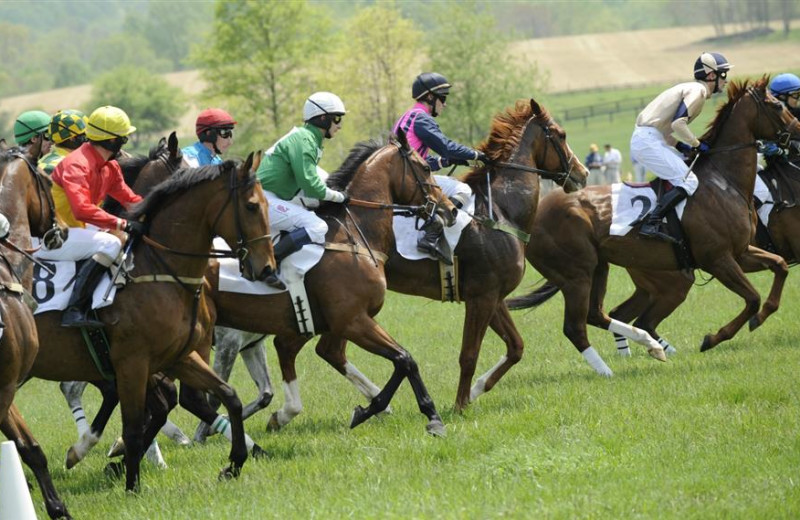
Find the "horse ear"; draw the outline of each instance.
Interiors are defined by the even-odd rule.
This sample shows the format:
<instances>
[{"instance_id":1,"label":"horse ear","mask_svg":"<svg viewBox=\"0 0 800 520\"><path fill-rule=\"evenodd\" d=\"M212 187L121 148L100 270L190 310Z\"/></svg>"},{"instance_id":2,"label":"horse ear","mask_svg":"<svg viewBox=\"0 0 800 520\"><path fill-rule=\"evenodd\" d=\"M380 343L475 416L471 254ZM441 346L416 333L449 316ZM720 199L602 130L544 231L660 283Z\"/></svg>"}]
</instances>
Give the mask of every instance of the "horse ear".
<instances>
[{"instance_id":1,"label":"horse ear","mask_svg":"<svg viewBox=\"0 0 800 520\"><path fill-rule=\"evenodd\" d=\"M8 146L5 138L0 138L0 151L4 151L8 150Z\"/></svg>"},{"instance_id":2,"label":"horse ear","mask_svg":"<svg viewBox=\"0 0 800 520\"><path fill-rule=\"evenodd\" d=\"M532 97L530 100L531 105L532 113L537 116L541 114L542 110L538 102L536 102Z\"/></svg>"},{"instance_id":3,"label":"horse ear","mask_svg":"<svg viewBox=\"0 0 800 520\"><path fill-rule=\"evenodd\" d=\"M398 141L401 146L402 149L407 151L410 149L406 135L402 128L398 128L396 136Z\"/></svg>"},{"instance_id":4,"label":"horse ear","mask_svg":"<svg viewBox=\"0 0 800 520\"><path fill-rule=\"evenodd\" d=\"M178 143L178 139L175 131L170 133L168 140L168 149L170 153L170 159L176 159L179 154Z\"/></svg>"},{"instance_id":5,"label":"horse ear","mask_svg":"<svg viewBox=\"0 0 800 520\"><path fill-rule=\"evenodd\" d=\"M242 168L242 171L249 175L253 170L252 171L253 164L254 152L250 152L246 159Z\"/></svg>"},{"instance_id":6,"label":"horse ear","mask_svg":"<svg viewBox=\"0 0 800 520\"><path fill-rule=\"evenodd\" d=\"M258 169L260 165L261 160L263 156L262 154L262 150L257 150L254 155L253 162L250 172L255 173Z\"/></svg>"}]
</instances>

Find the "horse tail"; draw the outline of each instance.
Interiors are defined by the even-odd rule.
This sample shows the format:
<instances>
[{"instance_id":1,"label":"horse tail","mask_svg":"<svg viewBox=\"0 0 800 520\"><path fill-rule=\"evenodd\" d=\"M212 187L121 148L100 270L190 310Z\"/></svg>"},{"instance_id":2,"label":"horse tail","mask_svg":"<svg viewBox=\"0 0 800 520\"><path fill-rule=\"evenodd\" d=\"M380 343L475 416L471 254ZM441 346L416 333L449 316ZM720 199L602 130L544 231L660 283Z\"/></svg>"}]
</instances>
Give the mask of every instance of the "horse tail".
<instances>
[{"instance_id":1,"label":"horse tail","mask_svg":"<svg viewBox=\"0 0 800 520\"><path fill-rule=\"evenodd\" d=\"M528 294L504 300L507 306L510 310L517 310L536 307L547 301L557 293L560 291L560 288L551 282L547 282L539 288Z\"/></svg>"}]
</instances>

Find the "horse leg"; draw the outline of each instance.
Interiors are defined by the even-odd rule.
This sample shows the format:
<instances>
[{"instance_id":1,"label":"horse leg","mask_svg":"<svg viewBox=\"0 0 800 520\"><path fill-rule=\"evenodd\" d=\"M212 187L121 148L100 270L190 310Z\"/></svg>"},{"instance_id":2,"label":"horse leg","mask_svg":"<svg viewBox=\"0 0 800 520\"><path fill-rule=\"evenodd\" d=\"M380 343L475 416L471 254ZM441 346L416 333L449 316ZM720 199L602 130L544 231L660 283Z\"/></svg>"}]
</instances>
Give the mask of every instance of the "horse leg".
<instances>
[{"instance_id":1,"label":"horse leg","mask_svg":"<svg viewBox=\"0 0 800 520\"><path fill-rule=\"evenodd\" d=\"M501 300L489 324L494 332L505 342L507 350L506 355L502 357L498 363L487 372L478 378L471 390L469 398L470 402L474 401L482 394L490 391L493 387L505 374L510 368L521 360L524 347L524 342L516 327L504 301Z\"/></svg>"},{"instance_id":2,"label":"horse leg","mask_svg":"<svg viewBox=\"0 0 800 520\"><path fill-rule=\"evenodd\" d=\"M394 370L388 382L366 409L360 406L356 406L351 423L351 429L374 415L384 410L389 404L395 392L404 378L408 378L414 392L419 409L429 420L425 430L429 433L438 436L444 436L445 430L444 425L426 388L419 373L418 366L413 357L370 317L365 314L350 321L347 328L347 338L366 350L389 360L393 363Z\"/></svg>"},{"instance_id":3,"label":"horse leg","mask_svg":"<svg viewBox=\"0 0 800 520\"><path fill-rule=\"evenodd\" d=\"M102 399L101 406L96 415L89 429L82 434L76 443L68 449L65 462L66 468L70 469L83 460L90 450L98 443L111 416L119 401L117 391L114 383L103 380L91 382L101 393ZM75 385L70 389L74 391L81 387L81 395L86 385L79 382L71 382Z\"/></svg>"},{"instance_id":4,"label":"horse leg","mask_svg":"<svg viewBox=\"0 0 800 520\"><path fill-rule=\"evenodd\" d=\"M11 403L4 417L0 423L0 429L7 438L13 441L22 460L33 472L44 498L47 512L50 518L72 518L56 491L49 471L47 459L41 447L31 433L27 425L15 405ZM12 396L15 388L11 387ZM4 392L9 390L4 388Z\"/></svg>"},{"instance_id":5,"label":"horse leg","mask_svg":"<svg viewBox=\"0 0 800 520\"><path fill-rule=\"evenodd\" d=\"M724 256L706 270L714 276L727 288L741 297L745 300L745 308L730 322L724 326L715 334L707 334L701 345L701 352L707 351L720 343L733 337L747 321L758 313L760 305L760 295L751 284L738 264L731 256Z\"/></svg>"},{"instance_id":6,"label":"horse leg","mask_svg":"<svg viewBox=\"0 0 800 520\"><path fill-rule=\"evenodd\" d=\"M287 424L302 411L302 405L295 366L296 356L309 339L299 336L289 339L289 338L275 336L274 341L283 381L284 397L284 405L270 416L267 426L267 431L277 431Z\"/></svg>"},{"instance_id":7,"label":"horse leg","mask_svg":"<svg viewBox=\"0 0 800 520\"><path fill-rule=\"evenodd\" d=\"M609 317L618 321L625 323L629 323L638 317L647 307L650 301L650 296L648 292L637 286L630 297L609 312ZM616 333L613 333L618 353L622 356L627 357L631 355L629 345L626 337Z\"/></svg>"},{"instance_id":8,"label":"horse leg","mask_svg":"<svg viewBox=\"0 0 800 520\"><path fill-rule=\"evenodd\" d=\"M213 370L225 381L229 380L237 355L243 343L242 336L248 335L249 333L223 327L215 327L214 331L215 345L215 352L213 366ZM216 433L211 428L211 423L216 418L217 414L213 413L211 421L207 423L203 422L199 423L194 434L194 442L204 443L207 437ZM213 396L209 395L204 397L207 401L212 411L216 411L220 405L220 401ZM183 390L181 393L183 399ZM186 407L181 403L184 408Z\"/></svg>"},{"instance_id":9,"label":"horse leg","mask_svg":"<svg viewBox=\"0 0 800 520\"><path fill-rule=\"evenodd\" d=\"M602 376L611 377L613 373L589 342L586 326L589 309L590 290L591 282L589 278L577 276L563 279L557 284L561 289L565 304L564 311L563 332L593 369Z\"/></svg>"},{"instance_id":10,"label":"horse leg","mask_svg":"<svg viewBox=\"0 0 800 520\"><path fill-rule=\"evenodd\" d=\"M230 465L222 470L220 474L221 479L237 477L240 473L242 467L247 458L250 446L246 443L242 417L242 405L234 389L217 375L203 360L197 352L192 352L171 368L171 372L198 395L197 403L203 403L207 406L207 402L200 392L211 392L219 398L228 412L228 423L222 431L231 439L231 450L229 456ZM181 394L185 391L182 387Z\"/></svg>"},{"instance_id":11,"label":"horse leg","mask_svg":"<svg viewBox=\"0 0 800 520\"><path fill-rule=\"evenodd\" d=\"M749 322L750 331L754 330L762 324L773 313L779 308L782 292L786 277L788 276L788 267L784 259L778 255L773 254L753 246L749 246L747 251L739 260L740 264L745 272L759 271L768 268L774 273L773 282L769 294L758 314L752 317Z\"/></svg>"},{"instance_id":12,"label":"horse leg","mask_svg":"<svg viewBox=\"0 0 800 520\"><path fill-rule=\"evenodd\" d=\"M147 360L144 356L138 359L134 357L126 358L126 363L120 365L117 369L117 395L119 396L123 428L123 438L125 445L125 457L126 491L139 491L140 461L143 450L143 438L146 415L145 404L149 377Z\"/></svg>"},{"instance_id":13,"label":"horse leg","mask_svg":"<svg viewBox=\"0 0 800 520\"><path fill-rule=\"evenodd\" d=\"M90 427L86 417L85 412L82 406L82 395L88 383L80 381L66 381L60 383L59 387L67 402L70 408L77 427L78 439L83 436L84 432L89 431Z\"/></svg>"},{"instance_id":14,"label":"horse leg","mask_svg":"<svg viewBox=\"0 0 800 520\"><path fill-rule=\"evenodd\" d=\"M497 309L496 300L490 301L488 297L479 300L471 299L466 301L465 315L462 336L462 344L459 359L460 371L454 408L458 412L463 411L470 402L472 381L476 368L478 358L485 334L493 315ZM506 360L501 359L501 364ZM476 387L480 390L476 381Z\"/></svg>"},{"instance_id":15,"label":"horse leg","mask_svg":"<svg viewBox=\"0 0 800 520\"><path fill-rule=\"evenodd\" d=\"M274 396L266 361L265 336L261 336L257 339L250 342L240 349L239 354L244 362L252 380L256 383L258 390L258 395L255 400L245 406L243 410L243 419L246 420L257 412L267 407L271 402Z\"/></svg>"}]
</instances>

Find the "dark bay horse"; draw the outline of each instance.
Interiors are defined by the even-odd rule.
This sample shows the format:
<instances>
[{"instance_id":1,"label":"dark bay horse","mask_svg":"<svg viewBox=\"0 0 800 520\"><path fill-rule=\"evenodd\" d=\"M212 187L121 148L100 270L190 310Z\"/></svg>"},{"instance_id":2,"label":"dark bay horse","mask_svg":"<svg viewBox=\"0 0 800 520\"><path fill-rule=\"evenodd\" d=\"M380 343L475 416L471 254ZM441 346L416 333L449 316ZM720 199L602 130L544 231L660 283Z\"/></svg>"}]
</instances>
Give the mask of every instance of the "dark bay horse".
<instances>
[{"instance_id":1,"label":"dark bay horse","mask_svg":"<svg viewBox=\"0 0 800 520\"><path fill-rule=\"evenodd\" d=\"M2 325L0 341L0 429L9 440L13 441L21 458L31 469L40 486L48 515L52 518L71 518L67 509L55 490L49 471L46 456L13 401L17 388L26 378L39 350L39 338L31 309L25 300L23 291L30 291L32 282L32 264L16 248L23 250L31 249L31 236L48 237L48 246L55 247L57 243L51 242L59 228L50 191L50 182L33 166L39 150L33 150L24 158L5 151L0 153L0 212L9 219L11 226L9 237L0 242L0 318Z\"/></svg>"},{"instance_id":2,"label":"dark bay horse","mask_svg":"<svg viewBox=\"0 0 800 520\"><path fill-rule=\"evenodd\" d=\"M351 199L347 207L333 204L325 205L317 212L330 223L326 241L349 250L327 250L318 264L307 273L305 281L312 314L317 330L323 332L317 347L334 344L342 348L348 340L363 348L392 362L394 371L382 391L373 385L364 392L371 400L368 408L357 407L351 422L352 428L385 409L402 381L408 378L421 412L428 418L427 431L435 435L444 435L444 426L426 389L415 361L410 354L373 319L383 305L386 288L385 263L387 254L393 247L392 204L420 205L432 201L444 208L446 219L452 223L454 207L432 180L430 172L422 158L409 148L404 135L398 135L398 142L381 147L378 143L361 143L353 149L342 168L329 179L328 184L347 192ZM212 261L207 278L219 325L266 334L274 334L287 403L270 418L273 427L284 425L301 411L301 405L295 365L296 356L309 338L300 335L288 293L260 296L218 291L218 265ZM347 366L342 373L350 377Z\"/></svg>"},{"instance_id":3,"label":"dark bay horse","mask_svg":"<svg viewBox=\"0 0 800 520\"><path fill-rule=\"evenodd\" d=\"M628 269L629 274L635 286L635 291L630 297L609 312L610 317L626 323L634 320L634 325L646 331L664 344L669 344L656 333L656 327L683 302L692 286L692 279L677 272ZM800 207L795 201L794 205L783 208L775 205L770 212L767 229L769 235L763 238L757 234L752 241L752 245L765 249L773 250L789 264L797 264L800 260ZM786 183L781 189L800 196L800 155L793 153L788 161L780 159L771 162L767 170L777 170L778 176ZM764 305L763 311L750 319L749 326L751 331L761 325L769 314L775 311L772 300L768 298ZM745 273L762 271L766 267L758 262L748 262L743 260L741 267ZM617 337L618 347L625 344Z\"/></svg>"},{"instance_id":4,"label":"dark bay horse","mask_svg":"<svg viewBox=\"0 0 800 520\"><path fill-rule=\"evenodd\" d=\"M134 219L144 218L149 228L148 236L133 247L136 263L127 287L118 293L114 304L98 311L99 318L105 322L122 414L125 447L126 490L138 489L140 459L143 453L143 439L153 437L156 432L144 429L150 376L160 371L217 396L228 409L233 437L229 466L224 469L221 477L237 476L247 457L241 414L241 404L233 388L217 377L195 351L199 347L210 348L212 316L201 290L213 237L221 235L237 254L243 274L247 279L262 279L275 264L268 228L266 199L251 172L252 156L238 168L231 160L219 165L181 170L159 185L127 217ZM36 320L40 336L40 350L29 376L58 381L102 381L102 377L87 350L80 332L61 328L59 312L38 314Z\"/></svg>"},{"instance_id":5,"label":"dark bay horse","mask_svg":"<svg viewBox=\"0 0 800 520\"><path fill-rule=\"evenodd\" d=\"M744 275L740 263L759 263L772 270L775 275L768 308L762 309L761 317L777 306L788 269L782 258L749 245L753 225L752 200L756 170L756 139L779 140L800 137L800 125L793 115L766 91L768 78L764 77L751 85L748 81L731 83L728 88L728 102L722 106L702 140L712 144L712 151L699 157L693 169L701 182L696 194L688 199L683 217L683 227L697 266L710 273L745 300L745 309L715 334L706 336L700 349L705 351L730 338L750 319L759 313L760 297ZM611 236L609 232L612 212L610 186L588 188L572 195L556 190L541 201L533 232L537 239L528 245L528 259L565 298L564 333L598 373L611 376L611 371L588 342L586 323L621 334L647 345L651 355L665 361L662 346L645 332L610 318L602 309L610 262L627 268L676 271L680 268L670 243L639 237L636 228L624 236ZM514 299L515 308L537 306L555 293L549 287L544 293Z\"/></svg>"}]
</instances>

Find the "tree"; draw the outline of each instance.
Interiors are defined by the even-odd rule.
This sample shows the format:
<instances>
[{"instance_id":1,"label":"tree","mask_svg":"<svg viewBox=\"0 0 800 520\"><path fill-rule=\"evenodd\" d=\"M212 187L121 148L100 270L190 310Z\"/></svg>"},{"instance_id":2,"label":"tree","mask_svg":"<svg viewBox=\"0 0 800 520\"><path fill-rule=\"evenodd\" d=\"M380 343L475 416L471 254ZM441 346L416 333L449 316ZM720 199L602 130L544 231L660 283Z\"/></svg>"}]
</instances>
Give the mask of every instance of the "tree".
<instances>
[{"instance_id":1,"label":"tree","mask_svg":"<svg viewBox=\"0 0 800 520\"><path fill-rule=\"evenodd\" d=\"M176 127L180 117L186 111L186 101L181 90L168 84L166 80L159 76L151 74L147 69L123 66L112 70L98 77L93 84L91 99L85 108L86 113L90 114L97 107L107 105L119 107L127 113L132 123L138 130L130 137L134 147L138 147L141 143L150 144L148 139L170 131Z\"/></svg>"},{"instance_id":2,"label":"tree","mask_svg":"<svg viewBox=\"0 0 800 520\"><path fill-rule=\"evenodd\" d=\"M526 61L525 57L515 56L509 48L510 36L498 29L495 19L487 12L477 8L475 2L448 3L446 10L436 8L432 15L439 26L429 34L430 69L445 75L453 86L448 100L451 105L440 117L442 126L448 135L467 144L473 145L486 135L492 116L521 98L530 98L542 93L547 83L547 75L539 71L536 65Z\"/></svg>"},{"instance_id":3,"label":"tree","mask_svg":"<svg viewBox=\"0 0 800 520\"><path fill-rule=\"evenodd\" d=\"M195 63L203 67L203 76L209 86L205 94L208 99L224 99L239 109L237 119L243 122L241 136L257 135L259 145L273 141L288 130L287 126L299 121L304 99L314 91L313 73L315 68L326 68L320 59L329 33L329 24L323 12L301 0L287 2L279 0L259 1L251 0L217 3L213 32L209 40L194 49L192 56ZM239 144L252 144L240 139Z\"/></svg>"}]
</instances>

